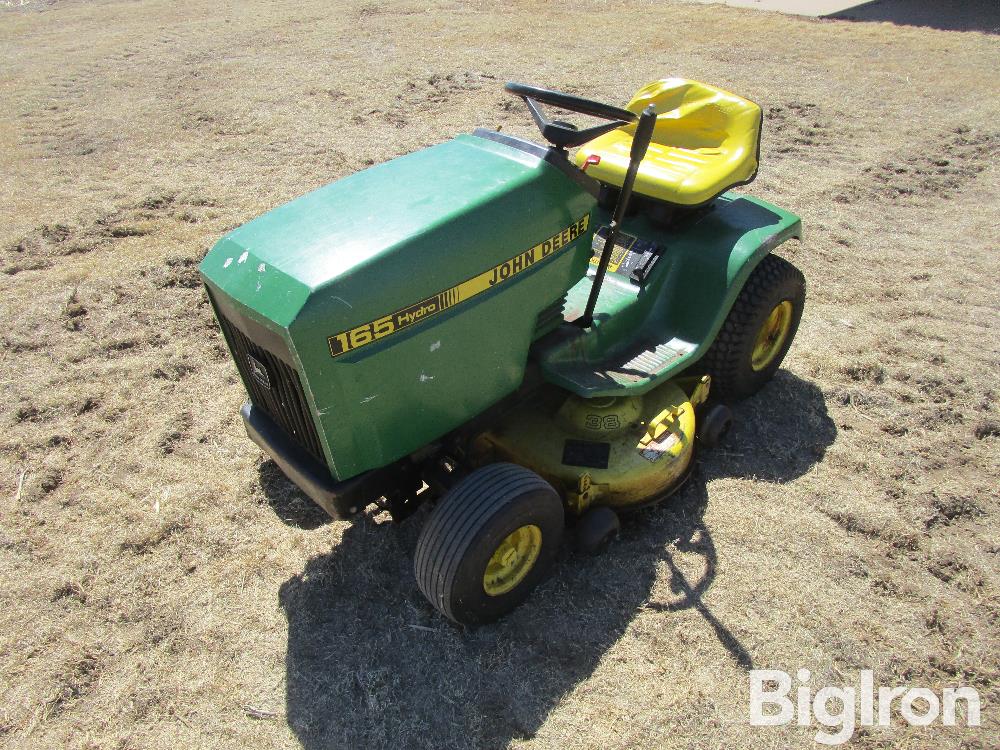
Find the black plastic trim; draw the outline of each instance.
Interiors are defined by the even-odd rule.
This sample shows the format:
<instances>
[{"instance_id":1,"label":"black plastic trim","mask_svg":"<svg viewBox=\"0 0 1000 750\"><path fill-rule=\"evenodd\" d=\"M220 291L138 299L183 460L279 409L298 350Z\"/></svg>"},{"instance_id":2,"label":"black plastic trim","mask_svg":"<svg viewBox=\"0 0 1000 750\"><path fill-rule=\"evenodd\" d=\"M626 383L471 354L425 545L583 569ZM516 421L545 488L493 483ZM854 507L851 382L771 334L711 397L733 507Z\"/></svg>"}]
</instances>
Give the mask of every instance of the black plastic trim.
<instances>
[{"instance_id":1,"label":"black plastic trim","mask_svg":"<svg viewBox=\"0 0 1000 750\"><path fill-rule=\"evenodd\" d=\"M260 409L247 401L240 410L248 436L272 458L286 476L307 495L335 519L346 519L361 513L367 505L380 497L387 491L386 478L380 470L370 471L344 481L335 481L328 469L289 439L284 431Z\"/></svg>"},{"instance_id":2,"label":"black plastic trim","mask_svg":"<svg viewBox=\"0 0 1000 750\"><path fill-rule=\"evenodd\" d=\"M544 160L549 149L532 141L508 134L480 127L475 129L472 134L473 136L500 143L525 152L537 157Z\"/></svg>"},{"instance_id":3,"label":"black plastic trim","mask_svg":"<svg viewBox=\"0 0 1000 750\"><path fill-rule=\"evenodd\" d=\"M545 161L562 172L584 190L597 199L600 189L600 183L587 175L569 161L565 151L553 148L547 148L531 141L496 131L481 128L477 128L472 132L473 136L496 142L520 150L537 157Z\"/></svg>"}]
</instances>

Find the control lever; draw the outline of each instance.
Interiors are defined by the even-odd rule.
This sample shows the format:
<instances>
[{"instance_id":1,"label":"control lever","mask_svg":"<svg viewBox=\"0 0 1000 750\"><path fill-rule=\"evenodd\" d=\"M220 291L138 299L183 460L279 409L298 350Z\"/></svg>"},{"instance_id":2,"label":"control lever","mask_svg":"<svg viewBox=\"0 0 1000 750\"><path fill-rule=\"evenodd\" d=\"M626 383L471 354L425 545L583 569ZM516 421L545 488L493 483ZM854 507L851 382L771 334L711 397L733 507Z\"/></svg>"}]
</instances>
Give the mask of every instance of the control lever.
<instances>
[{"instance_id":1,"label":"control lever","mask_svg":"<svg viewBox=\"0 0 1000 750\"><path fill-rule=\"evenodd\" d=\"M650 143L656 120L656 110L654 105L649 105L644 110L639 119L632 141L629 165L614 209L607 236L584 313L577 323L581 328L589 328L593 322L593 314L600 291L604 281L617 238L618 230L627 210L640 164L646 153Z\"/></svg>"}]
</instances>

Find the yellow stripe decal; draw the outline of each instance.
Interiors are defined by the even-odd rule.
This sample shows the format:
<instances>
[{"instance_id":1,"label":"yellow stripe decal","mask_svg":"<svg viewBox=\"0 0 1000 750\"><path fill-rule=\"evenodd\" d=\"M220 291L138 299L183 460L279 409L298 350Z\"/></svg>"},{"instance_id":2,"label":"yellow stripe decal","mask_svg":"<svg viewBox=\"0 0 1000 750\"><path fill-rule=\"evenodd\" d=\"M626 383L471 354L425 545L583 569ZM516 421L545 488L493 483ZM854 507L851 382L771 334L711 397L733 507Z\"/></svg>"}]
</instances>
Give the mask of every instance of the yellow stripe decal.
<instances>
[{"instance_id":1,"label":"yellow stripe decal","mask_svg":"<svg viewBox=\"0 0 1000 750\"><path fill-rule=\"evenodd\" d=\"M399 331L480 294L497 285L507 281L536 263L554 255L562 250L587 231L590 217L588 213L569 226L538 244L487 270L452 287L372 321L329 337L328 342L331 356L336 357L360 348Z\"/></svg>"}]
</instances>

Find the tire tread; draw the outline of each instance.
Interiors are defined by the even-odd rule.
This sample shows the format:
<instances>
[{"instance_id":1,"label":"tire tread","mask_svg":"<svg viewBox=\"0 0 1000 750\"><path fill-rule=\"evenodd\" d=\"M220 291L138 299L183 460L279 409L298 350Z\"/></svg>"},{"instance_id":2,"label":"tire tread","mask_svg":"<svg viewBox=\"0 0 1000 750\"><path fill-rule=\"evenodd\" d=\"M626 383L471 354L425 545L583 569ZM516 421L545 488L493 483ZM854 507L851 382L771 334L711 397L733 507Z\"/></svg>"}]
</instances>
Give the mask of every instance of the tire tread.
<instances>
[{"instance_id":1,"label":"tire tread","mask_svg":"<svg viewBox=\"0 0 1000 750\"><path fill-rule=\"evenodd\" d=\"M528 492L540 490L555 493L552 487L535 473L519 465L508 463L496 463L481 468L462 480L440 501L422 531L415 550L414 569L419 588L431 603L453 621L460 622L453 610L449 595L462 561L475 538L493 516L506 504Z\"/></svg>"},{"instance_id":2,"label":"tire tread","mask_svg":"<svg viewBox=\"0 0 1000 750\"><path fill-rule=\"evenodd\" d=\"M756 335L756 330L751 330L761 307L767 304L772 290L787 285L800 285L804 298L805 280L801 272L790 262L779 256L769 254L763 258L747 280L703 361L704 369L712 378L711 394L725 401L737 401L750 395L757 389L746 383L740 372L748 338ZM789 333L788 347L796 332L798 321L797 316ZM775 370L783 359L783 355L776 360ZM801 316L801 305L796 313Z\"/></svg>"}]
</instances>

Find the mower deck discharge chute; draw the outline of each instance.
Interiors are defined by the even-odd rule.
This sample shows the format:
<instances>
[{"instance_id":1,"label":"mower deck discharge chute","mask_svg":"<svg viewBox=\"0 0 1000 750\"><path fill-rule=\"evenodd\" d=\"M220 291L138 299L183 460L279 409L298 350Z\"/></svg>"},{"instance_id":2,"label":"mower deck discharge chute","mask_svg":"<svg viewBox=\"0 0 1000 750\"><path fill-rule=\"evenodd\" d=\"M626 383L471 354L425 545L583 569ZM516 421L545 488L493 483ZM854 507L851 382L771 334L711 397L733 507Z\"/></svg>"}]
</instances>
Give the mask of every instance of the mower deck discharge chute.
<instances>
[{"instance_id":1,"label":"mower deck discharge chute","mask_svg":"<svg viewBox=\"0 0 1000 750\"><path fill-rule=\"evenodd\" d=\"M708 448L722 437L732 418L725 402L751 396L774 375L795 336L806 294L802 274L770 251L802 230L798 217L758 199L726 192L756 176L761 118L757 105L702 83L672 79L648 84L623 108L517 83L506 88L523 99L548 146L484 129L362 171L280 206L223 237L204 258L200 272L249 397L241 412L249 434L299 487L336 518L353 517L375 502L400 520L425 500L436 503L418 540L414 563L418 585L434 606L455 622L470 624L494 620L521 602L545 575L569 523L582 550L597 551L618 531L618 513L666 498L687 477L697 444ZM544 106L599 119L587 128L548 118Z\"/></svg>"}]
</instances>

